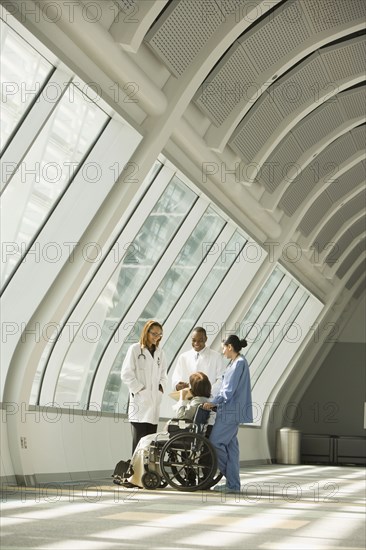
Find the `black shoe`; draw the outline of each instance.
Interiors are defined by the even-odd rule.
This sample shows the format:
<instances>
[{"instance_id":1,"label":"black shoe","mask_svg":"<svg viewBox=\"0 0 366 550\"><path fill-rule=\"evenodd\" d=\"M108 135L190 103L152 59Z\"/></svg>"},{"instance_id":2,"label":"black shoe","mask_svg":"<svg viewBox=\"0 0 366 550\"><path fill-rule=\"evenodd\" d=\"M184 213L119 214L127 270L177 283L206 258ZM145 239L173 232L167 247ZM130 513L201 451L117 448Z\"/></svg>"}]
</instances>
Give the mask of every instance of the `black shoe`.
<instances>
[{"instance_id":1,"label":"black shoe","mask_svg":"<svg viewBox=\"0 0 366 550\"><path fill-rule=\"evenodd\" d=\"M122 480L118 478L114 478L113 481L113 483L118 485L122 485L123 481Z\"/></svg>"},{"instance_id":2,"label":"black shoe","mask_svg":"<svg viewBox=\"0 0 366 550\"><path fill-rule=\"evenodd\" d=\"M126 480L127 481L123 481L119 484L122 485L123 487L130 488L139 488L137 489L141 488L139 486L132 483Z\"/></svg>"}]
</instances>

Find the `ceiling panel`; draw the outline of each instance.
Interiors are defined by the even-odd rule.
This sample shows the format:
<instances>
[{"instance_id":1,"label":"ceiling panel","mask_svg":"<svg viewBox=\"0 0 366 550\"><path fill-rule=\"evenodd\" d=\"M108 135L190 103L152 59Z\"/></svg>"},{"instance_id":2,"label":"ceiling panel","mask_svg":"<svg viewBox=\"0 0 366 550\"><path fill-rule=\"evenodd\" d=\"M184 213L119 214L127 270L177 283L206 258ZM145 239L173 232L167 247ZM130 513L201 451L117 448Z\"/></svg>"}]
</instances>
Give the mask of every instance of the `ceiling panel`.
<instances>
[{"instance_id":1,"label":"ceiling panel","mask_svg":"<svg viewBox=\"0 0 366 550\"><path fill-rule=\"evenodd\" d=\"M270 14L252 34L248 36L243 35L240 41L259 72L264 72L271 66L276 64L282 57L287 57L288 53L296 48L311 36L311 31L306 18L303 13L303 4L301 1L286 3L284 8Z\"/></svg>"},{"instance_id":2,"label":"ceiling panel","mask_svg":"<svg viewBox=\"0 0 366 550\"><path fill-rule=\"evenodd\" d=\"M222 124L226 118L239 102L243 100L248 99L254 94L255 100L258 90L258 71L255 70L245 51L237 41L231 49L229 58L222 68L212 72L210 76L201 87L198 95L196 101L197 106L210 117L213 122L217 125Z\"/></svg>"},{"instance_id":3,"label":"ceiling panel","mask_svg":"<svg viewBox=\"0 0 366 550\"><path fill-rule=\"evenodd\" d=\"M181 76L208 40L213 36L222 23L223 19L223 13L218 9L207 9L203 10L201 3L194 0L172 1L167 8L159 18L145 37L145 41L175 76Z\"/></svg>"},{"instance_id":4,"label":"ceiling panel","mask_svg":"<svg viewBox=\"0 0 366 550\"><path fill-rule=\"evenodd\" d=\"M333 243L335 241L335 237L339 229L343 227L347 220L351 218L364 209L365 201L365 191L363 191L349 201L331 217L329 221L325 225L314 240L318 247L318 251L321 252L329 243ZM363 217L346 231L350 233L350 237L356 238L355 231L356 223L365 222Z\"/></svg>"},{"instance_id":5,"label":"ceiling panel","mask_svg":"<svg viewBox=\"0 0 366 550\"><path fill-rule=\"evenodd\" d=\"M315 32L321 32L336 25L362 20L366 17L366 3L362 0L345 0L341 1L313 0L307 0L304 3L307 15Z\"/></svg>"},{"instance_id":6,"label":"ceiling panel","mask_svg":"<svg viewBox=\"0 0 366 550\"><path fill-rule=\"evenodd\" d=\"M260 173L261 177L261 181L264 185L267 191L273 192L286 175L286 167L290 168L296 161L300 157L303 152L297 141L293 135L289 133L279 146L275 149L274 154L269 157L262 167Z\"/></svg>"},{"instance_id":7,"label":"ceiling panel","mask_svg":"<svg viewBox=\"0 0 366 550\"><path fill-rule=\"evenodd\" d=\"M309 149L322 140L325 136L333 133L337 128L343 124L344 118L342 113L339 108L338 100L338 96L333 96L335 97L320 106L299 122L292 132L304 150Z\"/></svg>"},{"instance_id":8,"label":"ceiling panel","mask_svg":"<svg viewBox=\"0 0 366 550\"><path fill-rule=\"evenodd\" d=\"M280 208L284 210L287 215L292 216L300 206L306 200L320 180L324 179L328 174L328 180L324 182L325 184L333 178L340 166L356 153L355 145L349 133L343 135L333 142L316 157L312 163L308 165L296 179L292 183L283 196L279 204ZM299 228L304 234L308 234L304 227L308 227L307 214L299 223ZM308 213L312 220L312 228L314 221L313 214Z\"/></svg>"},{"instance_id":9,"label":"ceiling panel","mask_svg":"<svg viewBox=\"0 0 366 550\"><path fill-rule=\"evenodd\" d=\"M346 257L342 262L336 272L336 274L340 279L345 275L347 271L351 269L353 265L355 265L359 259L365 251L366 247L366 238L363 238L349 253Z\"/></svg>"},{"instance_id":10,"label":"ceiling panel","mask_svg":"<svg viewBox=\"0 0 366 550\"><path fill-rule=\"evenodd\" d=\"M351 276L350 277L346 284L346 288L351 289L357 282L360 279L364 276L366 265L366 261L363 261L355 270Z\"/></svg>"}]
</instances>

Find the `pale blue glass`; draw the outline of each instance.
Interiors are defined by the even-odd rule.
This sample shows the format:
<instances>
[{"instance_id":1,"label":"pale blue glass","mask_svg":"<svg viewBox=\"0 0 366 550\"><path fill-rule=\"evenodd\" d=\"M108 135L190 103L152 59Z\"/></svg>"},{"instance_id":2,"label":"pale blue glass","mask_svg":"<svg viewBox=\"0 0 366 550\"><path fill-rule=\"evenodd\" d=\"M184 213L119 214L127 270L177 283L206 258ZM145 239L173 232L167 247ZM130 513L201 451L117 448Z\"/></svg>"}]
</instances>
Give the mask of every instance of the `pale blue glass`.
<instances>
[{"instance_id":1,"label":"pale blue glass","mask_svg":"<svg viewBox=\"0 0 366 550\"><path fill-rule=\"evenodd\" d=\"M169 338L164 344L163 348L166 354L168 361L168 365L172 364L181 347L196 324L199 318L219 287L223 282L225 277L243 249L247 241L245 237L238 231L236 231L225 247L217 260L197 292L192 298L191 302L184 312ZM233 250L237 250L235 254L232 253Z\"/></svg>"},{"instance_id":2,"label":"pale blue glass","mask_svg":"<svg viewBox=\"0 0 366 550\"><path fill-rule=\"evenodd\" d=\"M272 344L266 354L262 359L259 364L257 368L252 367L251 372L251 378L252 388L253 388L261 375L264 371L276 351L283 342L285 340L287 331L281 329L278 333ZM292 312L286 321L286 326L289 328L295 322L297 317L309 298L309 294L305 291L304 291L296 303L292 304L293 308ZM291 345L293 345L297 342L291 342ZM275 363L272 368L276 368ZM284 343L288 345L286 341Z\"/></svg>"},{"instance_id":3,"label":"pale blue glass","mask_svg":"<svg viewBox=\"0 0 366 550\"><path fill-rule=\"evenodd\" d=\"M2 264L2 283L4 284L21 260L26 254L32 240L37 234L69 183L108 120L108 115L88 99L84 94L71 84L60 100L24 158L18 170L14 173L2 195L1 239L3 243L11 244L14 248L14 253L7 256L7 261Z\"/></svg>"},{"instance_id":4,"label":"pale blue glass","mask_svg":"<svg viewBox=\"0 0 366 550\"><path fill-rule=\"evenodd\" d=\"M117 332L120 324L142 288L148 281L149 277L197 198L196 194L185 185L178 177L174 176L150 212L145 221L141 220L141 226L136 228L136 236L128 245L126 253L116 267L110 278L77 333L64 360L56 389L55 400L59 403L70 402L77 403L76 407L81 408L87 405L94 376L106 348ZM85 342L85 327L94 325L100 330L96 342ZM119 240L124 243L123 232ZM154 184L159 185L158 177Z\"/></svg>"},{"instance_id":5,"label":"pale blue glass","mask_svg":"<svg viewBox=\"0 0 366 550\"><path fill-rule=\"evenodd\" d=\"M102 408L107 411L115 410L127 402L127 388L122 385L120 375L123 360L131 343L138 341L143 325L150 319L155 319L163 324L194 275L210 249L201 245L205 242L215 242L226 222L210 206L199 221L177 256L171 267L154 293L141 315L123 344L115 360L106 384Z\"/></svg>"},{"instance_id":6,"label":"pale blue glass","mask_svg":"<svg viewBox=\"0 0 366 550\"><path fill-rule=\"evenodd\" d=\"M0 154L4 149L7 143L25 114L36 100L53 68L51 64L45 59L27 42L4 22L0 18L0 90L1 112L0 137Z\"/></svg>"}]
</instances>

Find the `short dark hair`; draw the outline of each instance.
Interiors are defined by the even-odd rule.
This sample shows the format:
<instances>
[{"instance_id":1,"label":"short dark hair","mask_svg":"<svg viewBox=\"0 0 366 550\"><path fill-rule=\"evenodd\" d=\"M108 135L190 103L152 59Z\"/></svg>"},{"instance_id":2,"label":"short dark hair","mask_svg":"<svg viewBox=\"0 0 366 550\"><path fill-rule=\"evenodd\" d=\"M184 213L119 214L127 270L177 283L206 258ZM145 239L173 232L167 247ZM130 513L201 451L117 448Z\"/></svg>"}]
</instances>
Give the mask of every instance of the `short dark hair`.
<instances>
[{"instance_id":1,"label":"short dark hair","mask_svg":"<svg viewBox=\"0 0 366 550\"><path fill-rule=\"evenodd\" d=\"M194 396L201 397L205 397L209 398L211 394L211 385L210 381L207 376L207 375L200 371L195 373L191 374L189 380L191 392Z\"/></svg>"},{"instance_id":2,"label":"short dark hair","mask_svg":"<svg viewBox=\"0 0 366 550\"><path fill-rule=\"evenodd\" d=\"M246 347L248 342L244 339L240 340L238 336L236 335L229 335L223 342L224 345L231 345L233 348L235 352L239 353L241 349Z\"/></svg>"},{"instance_id":3,"label":"short dark hair","mask_svg":"<svg viewBox=\"0 0 366 550\"><path fill-rule=\"evenodd\" d=\"M199 326L195 326L197 327L193 328L192 333L194 332L198 332L203 334L206 339L207 339L207 335L206 331L203 327Z\"/></svg>"}]
</instances>

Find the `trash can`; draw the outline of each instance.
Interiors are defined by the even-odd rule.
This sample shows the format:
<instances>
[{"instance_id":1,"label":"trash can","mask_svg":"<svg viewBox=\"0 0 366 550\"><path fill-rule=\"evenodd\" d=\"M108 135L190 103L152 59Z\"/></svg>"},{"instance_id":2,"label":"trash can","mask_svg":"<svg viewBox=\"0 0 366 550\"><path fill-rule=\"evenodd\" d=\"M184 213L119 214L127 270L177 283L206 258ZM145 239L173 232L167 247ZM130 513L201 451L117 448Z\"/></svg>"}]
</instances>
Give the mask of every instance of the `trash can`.
<instances>
[{"instance_id":1,"label":"trash can","mask_svg":"<svg viewBox=\"0 0 366 550\"><path fill-rule=\"evenodd\" d=\"M282 464L300 464L300 444L301 434L299 430L285 427L277 430L276 451L276 459L277 463Z\"/></svg>"}]
</instances>

